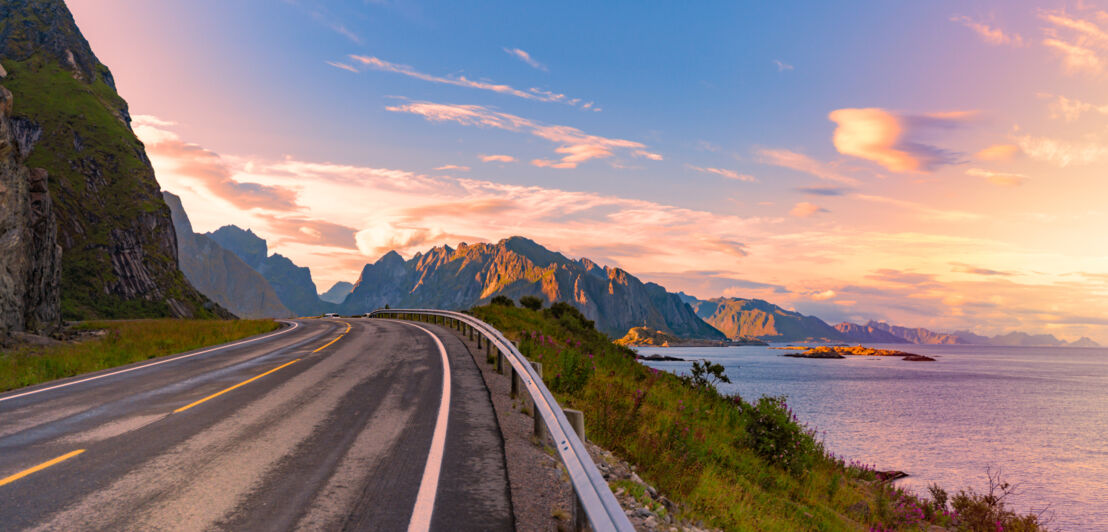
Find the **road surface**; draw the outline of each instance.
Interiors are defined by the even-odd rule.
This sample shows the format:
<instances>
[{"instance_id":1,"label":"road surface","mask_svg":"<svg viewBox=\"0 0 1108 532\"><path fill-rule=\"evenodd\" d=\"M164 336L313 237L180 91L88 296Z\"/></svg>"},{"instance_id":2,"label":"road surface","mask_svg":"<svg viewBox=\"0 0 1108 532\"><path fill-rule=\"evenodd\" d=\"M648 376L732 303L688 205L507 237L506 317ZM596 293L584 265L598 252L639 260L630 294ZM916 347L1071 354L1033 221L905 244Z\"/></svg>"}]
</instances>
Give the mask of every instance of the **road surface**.
<instances>
[{"instance_id":1,"label":"road surface","mask_svg":"<svg viewBox=\"0 0 1108 532\"><path fill-rule=\"evenodd\" d=\"M210 348L0 394L0 528L43 530L427 530L511 530L513 523L501 437L481 374L460 340L450 330L434 325L367 319L294 320L275 333L215 349Z\"/></svg>"}]
</instances>

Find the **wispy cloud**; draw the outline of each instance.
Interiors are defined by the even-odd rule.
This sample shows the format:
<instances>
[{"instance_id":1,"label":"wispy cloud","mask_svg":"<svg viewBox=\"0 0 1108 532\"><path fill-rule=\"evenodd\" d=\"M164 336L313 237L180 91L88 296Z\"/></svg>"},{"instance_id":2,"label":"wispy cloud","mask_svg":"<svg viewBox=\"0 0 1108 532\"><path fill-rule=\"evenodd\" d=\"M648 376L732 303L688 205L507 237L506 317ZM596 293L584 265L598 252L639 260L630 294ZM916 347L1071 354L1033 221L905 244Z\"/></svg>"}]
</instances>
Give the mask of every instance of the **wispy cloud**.
<instances>
[{"instance_id":1,"label":"wispy cloud","mask_svg":"<svg viewBox=\"0 0 1108 532\"><path fill-rule=\"evenodd\" d=\"M973 112L960 111L917 115L899 114L878 108L848 108L835 110L829 114L829 119L837 124L833 137L833 144L840 153L872 161L893 172L908 173L930 172L941 166L960 162L960 154L919 141L921 134L958 127L974 116Z\"/></svg>"},{"instance_id":2,"label":"wispy cloud","mask_svg":"<svg viewBox=\"0 0 1108 532\"><path fill-rule=\"evenodd\" d=\"M584 109L595 109L592 102L586 102L582 105L582 100L578 98L570 98L563 94L532 87L526 90L518 89L509 85L486 81L472 80L463 76L453 77L439 76L423 73L408 65L392 63L372 56L350 55L349 57L358 64L375 70L396 73L424 81L488 91L534 101L549 102L556 102L580 107Z\"/></svg>"},{"instance_id":3,"label":"wispy cloud","mask_svg":"<svg viewBox=\"0 0 1108 532\"><path fill-rule=\"evenodd\" d=\"M469 171L472 169L467 166L448 164L449 165L444 165L434 168L436 170L443 171L450 170Z\"/></svg>"},{"instance_id":4,"label":"wispy cloud","mask_svg":"<svg viewBox=\"0 0 1108 532\"><path fill-rule=\"evenodd\" d=\"M1020 147L1013 144L997 144L986 147L975 154L977 159L988 161L1004 161L1012 159L1021 153Z\"/></svg>"},{"instance_id":5,"label":"wispy cloud","mask_svg":"<svg viewBox=\"0 0 1108 532\"><path fill-rule=\"evenodd\" d=\"M798 202L790 212L791 216L805 218L813 216L817 214L831 212L826 209L810 202Z\"/></svg>"},{"instance_id":6,"label":"wispy cloud","mask_svg":"<svg viewBox=\"0 0 1108 532\"><path fill-rule=\"evenodd\" d=\"M332 61L325 61L325 63L333 67L355 73L360 72L356 68L350 65L344 63Z\"/></svg>"},{"instance_id":7,"label":"wispy cloud","mask_svg":"<svg viewBox=\"0 0 1108 532\"><path fill-rule=\"evenodd\" d=\"M1013 33L1008 33L999 28L993 27L965 16L954 16L949 20L959 23L972 30L982 38L986 43L997 45L1023 46L1025 44L1024 40L1020 35Z\"/></svg>"},{"instance_id":8,"label":"wispy cloud","mask_svg":"<svg viewBox=\"0 0 1108 532\"><path fill-rule=\"evenodd\" d=\"M1026 175L1014 173L997 172L979 168L971 168L966 170L966 175L983 178L995 185L1008 186L1019 186L1029 179Z\"/></svg>"},{"instance_id":9,"label":"wispy cloud","mask_svg":"<svg viewBox=\"0 0 1108 532\"><path fill-rule=\"evenodd\" d=\"M1055 96L1047 93L1041 93L1040 97L1047 98L1051 100L1048 106L1051 118L1056 119L1062 119L1068 122L1074 122L1080 119L1082 115L1090 112L1102 115L1108 115L1108 104L1104 104L1100 105L1075 99L1071 99L1060 95Z\"/></svg>"},{"instance_id":10,"label":"wispy cloud","mask_svg":"<svg viewBox=\"0 0 1108 532\"><path fill-rule=\"evenodd\" d=\"M978 220L985 217L981 214L955 210L950 210L933 208L919 203L876 195L859 193L857 194L852 194L851 197L871 202L895 206L901 209L913 211L930 219L945 221L967 221Z\"/></svg>"},{"instance_id":11,"label":"wispy cloud","mask_svg":"<svg viewBox=\"0 0 1108 532\"><path fill-rule=\"evenodd\" d=\"M812 175L821 179L852 185L859 184L858 180L844 175L832 166L815 160L805 154L785 149L761 149L756 151L759 162L776 166L787 168Z\"/></svg>"},{"instance_id":12,"label":"wispy cloud","mask_svg":"<svg viewBox=\"0 0 1108 532\"><path fill-rule=\"evenodd\" d=\"M493 154L491 155L483 155L479 156L480 160L484 162L513 162L516 160L514 156L499 154Z\"/></svg>"},{"instance_id":13,"label":"wispy cloud","mask_svg":"<svg viewBox=\"0 0 1108 532\"><path fill-rule=\"evenodd\" d=\"M165 129L171 123L147 115L134 115L132 123L135 133L144 143L151 160L157 159L172 165L174 171L200 183L212 194L240 209L261 209L277 211L293 211L297 209L297 192L291 188L266 185L258 183L237 180L231 167L219 154L195 144L182 141L177 135Z\"/></svg>"},{"instance_id":14,"label":"wispy cloud","mask_svg":"<svg viewBox=\"0 0 1108 532\"><path fill-rule=\"evenodd\" d=\"M553 151L564 156L557 160L536 159L531 164L559 168L575 168L578 164L594 159L605 159L615 156L615 152L621 150L634 157L656 160L663 160L661 155L646 150L646 145L634 141L590 135L576 128L568 126L543 124L529 119L475 105L458 105L419 101L385 107L390 111L417 114L432 122L454 122L468 126L485 127L530 134L560 145Z\"/></svg>"},{"instance_id":15,"label":"wispy cloud","mask_svg":"<svg viewBox=\"0 0 1108 532\"><path fill-rule=\"evenodd\" d=\"M955 262L952 262L952 271L958 273L964 273L987 276L1011 276L1015 274L1013 272L1003 271L978 267L967 264Z\"/></svg>"},{"instance_id":16,"label":"wispy cloud","mask_svg":"<svg viewBox=\"0 0 1108 532\"><path fill-rule=\"evenodd\" d=\"M508 48L506 47L502 49L510 55L524 62L533 68L544 71L548 71L547 67L533 58L528 52L518 48Z\"/></svg>"},{"instance_id":17,"label":"wispy cloud","mask_svg":"<svg viewBox=\"0 0 1108 532\"><path fill-rule=\"evenodd\" d=\"M1049 163L1062 168L1096 163L1108 159L1108 145L1098 142L1073 142L1047 137L1037 137L1030 135L1023 135L1016 138L1017 144L1025 154L1033 159Z\"/></svg>"},{"instance_id":18,"label":"wispy cloud","mask_svg":"<svg viewBox=\"0 0 1108 532\"><path fill-rule=\"evenodd\" d=\"M1108 33L1093 20L1072 15L1062 10L1044 10L1039 13L1041 19L1050 24L1044 31L1043 45L1053 50L1062 57L1063 66L1068 73L1087 73L1097 75L1103 73L1106 59L1105 54L1108 50Z\"/></svg>"},{"instance_id":19,"label":"wispy cloud","mask_svg":"<svg viewBox=\"0 0 1108 532\"><path fill-rule=\"evenodd\" d=\"M759 182L754 176L747 174L741 174L732 170L709 167L700 167L691 165L687 165L688 168L699 172L716 174L727 178L737 180L749 182Z\"/></svg>"},{"instance_id":20,"label":"wispy cloud","mask_svg":"<svg viewBox=\"0 0 1108 532\"><path fill-rule=\"evenodd\" d=\"M789 71L794 70L794 66L777 59L774 59L773 62L776 66L779 72Z\"/></svg>"},{"instance_id":21,"label":"wispy cloud","mask_svg":"<svg viewBox=\"0 0 1108 532\"><path fill-rule=\"evenodd\" d=\"M807 195L829 197L842 196L852 191L854 189L843 187L813 186L809 186L805 187L797 187L795 190Z\"/></svg>"}]
</instances>

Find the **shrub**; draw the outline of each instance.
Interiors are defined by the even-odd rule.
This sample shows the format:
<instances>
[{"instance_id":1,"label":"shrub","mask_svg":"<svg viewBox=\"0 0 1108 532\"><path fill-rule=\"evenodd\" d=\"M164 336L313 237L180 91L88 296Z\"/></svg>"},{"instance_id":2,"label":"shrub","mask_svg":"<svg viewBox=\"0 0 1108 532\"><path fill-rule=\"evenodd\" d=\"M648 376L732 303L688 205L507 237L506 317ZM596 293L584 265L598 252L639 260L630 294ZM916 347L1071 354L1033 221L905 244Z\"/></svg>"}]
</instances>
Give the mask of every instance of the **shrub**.
<instances>
[{"instance_id":1,"label":"shrub","mask_svg":"<svg viewBox=\"0 0 1108 532\"><path fill-rule=\"evenodd\" d=\"M971 488L967 490L961 490L949 500L959 529L976 532L1001 530L1009 532L1029 532L1045 530L1044 525L1037 514L1020 515L1006 508L1004 501L1007 497L1015 492L1015 487L1002 480L1000 471L994 472L990 469L986 469L989 486L987 493L977 493Z\"/></svg>"},{"instance_id":2,"label":"shrub","mask_svg":"<svg viewBox=\"0 0 1108 532\"><path fill-rule=\"evenodd\" d=\"M818 455L821 451L812 434L803 427L788 407L784 397L762 396L755 405L744 404L748 420L748 430L749 446L764 459L796 476L801 476L815 464Z\"/></svg>"},{"instance_id":3,"label":"shrub","mask_svg":"<svg viewBox=\"0 0 1108 532\"><path fill-rule=\"evenodd\" d=\"M565 327L573 332L580 333L588 331L595 330L595 324L592 320L588 320L577 308L570 304L565 302L556 302L542 312L547 315L559 321Z\"/></svg>"},{"instance_id":4,"label":"shrub","mask_svg":"<svg viewBox=\"0 0 1108 532\"><path fill-rule=\"evenodd\" d=\"M731 383L731 379L724 373L725 367L721 364L715 363L705 360L693 362L690 375L681 378L687 384L695 388L699 388L709 390L714 390L717 383Z\"/></svg>"},{"instance_id":5,"label":"shrub","mask_svg":"<svg viewBox=\"0 0 1108 532\"><path fill-rule=\"evenodd\" d=\"M496 305L508 307L515 307L515 301L503 295L499 295L492 298L490 302L492 305Z\"/></svg>"},{"instance_id":6,"label":"shrub","mask_svg":"<svg viewBox=\"0 0 1108 532\"><path fill-rule=\"evenodd\" d=\"M567 394L575 394L584 388L592 374L593 362L576 349L567 349L560 352L555 368L557 372L551 382L554 391Z\"/></svg>"},{"instance_id":7,"label":"shrub","mask_svg":"<svg viewBox=\"0 0 1108 532\"><path fill-rule=\"evenodd\" d=\"M542 309L543 305L543 299L533 296L524 296L520 298L519 302L522 307L537 311Z\"/></svg>"}]
</instances>

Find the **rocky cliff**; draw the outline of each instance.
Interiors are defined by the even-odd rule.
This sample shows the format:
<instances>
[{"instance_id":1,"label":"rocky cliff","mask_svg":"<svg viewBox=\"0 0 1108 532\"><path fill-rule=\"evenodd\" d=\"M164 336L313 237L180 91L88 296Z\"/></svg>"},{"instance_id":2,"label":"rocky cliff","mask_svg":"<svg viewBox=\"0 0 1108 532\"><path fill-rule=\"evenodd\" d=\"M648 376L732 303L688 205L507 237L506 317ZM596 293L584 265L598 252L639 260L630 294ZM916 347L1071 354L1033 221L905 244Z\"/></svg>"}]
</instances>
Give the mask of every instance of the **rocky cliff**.
<instances>
[{"instance_id":1,"label":"rocky cliff","mask_svg":"<svg viewBox=\"0 0 1108 532\"><path fill-rule=\"evenodd\" d=\"M774 304L759 299L719 298L708 300L699 300L686 296L697 315L731 339L738 340L745 337L752 337L767 341L779 342L796 341L844 341L845 337L837 330L818 318L786 310Z\"/></svg>"},{"instance_id":2,"label":"rocky cliff","mask_svg":"<svg viewBox=\"0 0 1108 532\"><path fill-rule=\"evenodd\" d=\"M59 290L61 259L61 249L57 242L57 227L48 188L48 173L42 168L31 169L23 164L24 152L21 148L18 125L12 121L13 95L4 87L0 85L0 342L12 332L51 333L60 325L60 309Z\"/></svg>"},{"instance_id":3,"label":"rocky cliff","mask_svg":"<svg viewBox=\"0 0 1108 532\"><path fill-rule=\"evenodd\" d=\"M214 242L238 256L244 263L259 273L270 285L283 305L297 315L302 316L316 315L334 310L334 305L320 300L309 269L305 267L299 267L287 258L279 254L268 255L268 247L266 241L249 230L244 230L236 226L229 225L207 234Z\"/></svg>"},{"instance_id":4,"label":"rocky cliff","mask_svg":"<svg viewBox=\"0 0 1108 532\"><path fill-rule=\"evenodd\" d=\"M58 227L58 240L63 250L61 262L61 307L63 316L76 319L154 316L209 317L227 314L194 289L178 269L176 239L169 213L143 146L131 130L127 103L117 94L110 71L96 58L62 0L6 0L0 3L0 64L6 73L3 83L13 92L15 104L10 121L28 167L45 169L49 176L49 191Z\"/></svg>"},{"instance_id":5,"label":"rocky cliff","mask_svg":"<svg viewBox=\"0 0 1108 532\"><path fill-rule=\"evenodd\" d=\"M493 296L502 295L515 299L525 296L536 296L548 302L563 301L574 305L603 332L618 339L633 327L644 326L678 337L723 340L722 334L699 319L686 304L657 284L643 282L619 268L602 268L587 259L572 260L523 237L513 237L494 244L462 244L456 250L447 246L433 248L406 261L393 251L364 268L354 288L341 307L343 313L359 313L389 305L393 307L430 307L450 309L464 309L489 301Z\"/></svg>"},{"instance_id":6,"label":"rocky cliff","mask_svg":"<svg viewBox=\"0 0 1108 532\"><path fill-rule=\"evenodd\" d=\"M209 298L237 316L244 318L277 318L292 317L292 312L283 305L274 290L262 275L248 265L234 253L223 248L208 236L195 233L178 197L169 192L163 192L164 198L171 211L177 239L181 270L192 285Z\"/></svg>"}]
</instances>

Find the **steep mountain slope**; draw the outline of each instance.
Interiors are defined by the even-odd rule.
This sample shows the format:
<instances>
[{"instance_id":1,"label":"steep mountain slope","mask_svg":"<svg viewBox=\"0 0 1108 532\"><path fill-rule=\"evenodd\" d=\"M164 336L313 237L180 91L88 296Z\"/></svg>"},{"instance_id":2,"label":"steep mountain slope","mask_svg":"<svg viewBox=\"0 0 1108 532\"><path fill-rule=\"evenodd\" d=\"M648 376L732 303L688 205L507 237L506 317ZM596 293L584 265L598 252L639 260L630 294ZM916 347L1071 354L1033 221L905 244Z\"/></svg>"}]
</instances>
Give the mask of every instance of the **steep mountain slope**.
<instances>
[{"instance_id":1,"label":"steep mountain slope","mask_svg":"<svg viewBox=\"0 0 1108 532\"><path fill-rule=\"evenodd\" d=\"M192 287L177 267L177 246L171 219L141 142L133 135L126 102L116 93L111 73L94 55L62 0L7 0L0 3L0 64L7 75L2 82L15 95L12 121L20 150L28 167L45 169L49 176L49 189L58 226L58 240L63 250L61 261L61 310L66 318L165 316L204 317L225 314Z\"/></svg>"},{"instance_id":2,"label":"steep mountain slope","mask_svg":"<svg viewBox=\"0 0 1108 532\"><path fill-rule=\"evenodd\" d=\"M341 281L335 283L331 288L319 296L320 299L326 302L341 304L353 289L354 285L348 282Z\"/></svg>"},{"instance_id":3,"label":"steep mountain slope","mask_svg":"<svg viewBox=\"0 0 1108 532\"><path fill-rule=\"evenodd\" d=\"M598 329L613 337L620 338L632 327L645 326L682 338L723 339L722 334L702 321L676 295L653 283L644 283L619 268L602 268L587 259L573 260L522 237L513 237L494 244L461 245L457 248L437 247L406 261L394 251L386 254L375 263L366 266L354 288L341 307L343 313L358 313L389 305L396 307L426 307L465 309L500 295L516 299L527 295L539 297L548 302L561 301L572 303L589 319L596 321Z\"/></svg>"},{"instance_id":4,"label":"steep mountain slope","mask_svg":"<svg viewBox=\"0 0 1108 532\"><path fill-rule=\"evenodd\" d=\"M164 198L171 211L177 238L181 269L190 283L202 293L237 316L244 318L291 317L293 313L283 305L273 289L261 274L249 266L233 253L223 248L208 236L194 233L191 224L179 198L171 193L163 191Z\"/></svg>"},{"instance_id":5,"label":"steep mountain slope","mask_svg":"<svg viewBox=\"0 0 1108 532\"><path fill-rule=\"evenodd\" d=\"M12 332L50 333L60 325L60 305L59 294L61 250L57 243L57 227L47 186L48 173L42 169L30 169L23 165L15 128L9 116L12 109L12 94L0 85L0 343Z\"/></svg>"},{"instance_id":6,"label":"steep mountain slope","mask_svg":"<svg viewBox=\"0 0 1108 532\"><path fill-rule=\"evenodd\" d=\"M262 275L272 288L283 305L297 315L302 316L315 315L333 310L334 305L320 301L309 268L296 266L291 260L279 254L269 256L267 242L251 232L230 224L206 235L222 247L238 256L247 265Z\"/></svg>"},{"instance_id":7,"label":"steep mountain slope","mask_svg":"<svg viewBox=\"0 0 1108 532\"><path fill-rule=\"evenodd\" d=\"M910 343L905 339L897 336L885 330L881 329L869 324L861 325L844 322L835 325L835 329L852 342L869 343Z\"/></svg>"},{"instance_id":8,"label":"steep mountain slope","mask_svg":"<svg viewBox=\"0 0 1108 532\"><path fill-rule=\"evenodd\" d=\"M709 300L696 300L690 304L697 314L709 324L721 331L729 338L737 340L744 337L753 337L768 341L842 341L847 340L840 332L818 318L786 310L766 301L755 299L727 298L717 298Z\"/></svg>"}]
</instances>

